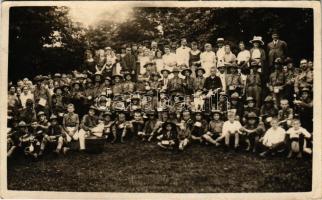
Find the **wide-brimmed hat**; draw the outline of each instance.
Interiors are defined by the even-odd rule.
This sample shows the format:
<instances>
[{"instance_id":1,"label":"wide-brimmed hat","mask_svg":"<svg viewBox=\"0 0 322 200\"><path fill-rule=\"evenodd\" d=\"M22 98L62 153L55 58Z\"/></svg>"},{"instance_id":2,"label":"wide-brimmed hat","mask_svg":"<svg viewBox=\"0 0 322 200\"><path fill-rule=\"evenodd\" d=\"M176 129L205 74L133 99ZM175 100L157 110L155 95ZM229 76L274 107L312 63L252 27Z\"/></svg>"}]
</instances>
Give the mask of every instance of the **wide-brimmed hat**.
<instances>
[{"instance_id":1,"label":"wide-brimmed hat","mask_svg":"<svg viewBox=\"0 0 322 200\"><path fill-rule=\"evenodd\" d=\"M54 78L61 78L61 74L59 73L55 73L54 76Z\"/></svg>"},{"instance_id":2,"label":"wide-brimmed hat","mask_svg":"<svg viewBox=\"0 0 322 200\"><path fill-rule=\"evenodd\" d=\"M273 102L274 100L272 96L268 95L264 100L264 102Z\"/></svg>"},{"instance_id":3,"label":"wide-brimmed hat","mask_svg":"<svg viewBox=\"0 0 322 200\"><path fill-rule=\"evenodd\" d=\"M39 111L37 114L37 116L45 115L46 114L42 111Z\"/></svg>"},{"instance_id":4,"label":"wide-brimmed hat","mask_svg":"<svg viewBox=\"0 0 322 200\"><path fill-rule=\"evenodd\" d=\"M26 124L26 122L22 121L21 121L18 123L18 127L26 127L30 125Z\"/></svg>"},{"instance_id":5,"label":"wide-brimmed hat","mask_svg":"<svg viewBox=\"0 0 322 200\"><path fill-rule=\"evenodd\" d=\"M56 115L52 114L49 119L52 120L58 119L58 117Z\"/></svg>"},{"instance_id":6,"label":"wide-brimmed hat","mask_svg":"<svg viewBox=\"0 0 322 200\"><path fill-rule=\"evenodd\" d=\"M108 116L112 116L112 112L109 111L109 110L102 113L103 118L104 117L108 115Z\"/></svg>"},{"instance_id":7,"label":"wide-brimmed hat","mask_svg":"<svg viewBox=\"0 0 322 200\"><path fill-rule=\"evenodd\" d=\"M93 76L94 82L99 82L101 82L103 77L102 74L98 73L95 73ZM97 77L99 77L99 80L97 81L97 79L96 81Z\"/></svg>"},{"instance_id":8,"label":"wide-brimmed hat","mask_svg":"<svg viewBox=\"0 0 322 200\"><path fill-rule=\"evenodd\" d=\"M211 110L212 114L218 113L218 114L222 115L222 112L220 110L216 109L213 109Z\"/></svg>"},{"instance_id":9,"label":"wide-brimmed hat","mask_svg":"<svg viewBox=\"0 0 322 200\"><path fill-rule=\"evenodd\" d=\"M116 77L120 77L118 78L123 79L123 76L120 74L114 74L113 76L112 74L112 79L115 79Z\"/></svg>"},{"instance_id":10,"label":"wide-brimmed hat","mask_svg":"<svg viewBox=\"0 0 322 200\"><path fill-rule=\"evenodd\" d=\"M160 71L162 75L164 71L167 71L170 75L171 71L168 69L164 68Z\"/></svg>"},{"instance_id":11,"label":"wide-brimmed hat","mask_svg":"<svg viewBox=\"0 0 322 200\"><path fill-rule=\"evenodd\" d=\"M262 45L264 45L264 43L261 36L254 36L252 40L250 40L250 43L258 42Z\"/></svg>"},{"instance_id":12,"label":"wide-brimmed hat","mask_svg":"<svg viewBox=\"0 0 322 200\"><path fill-rule=\"evenodd\" d=\"M59 88L62 92L63 90L63 89L60 85L59 87L55 87L53 91L55 92L53 93L57 93L57 91Z\"/></svg>"},{"instance_id":13,"label":"wide-brimmed hat","mask_svg":"<svg viewBox=\"0 0 322 200\"><path fill-rule=\"evenodd\" d=\"M254 98L252 97L247 97L246 100L247 102L251 101L255 102Z\"/></svg>"},{"instance_id":14,"label":"wide-brimmed hat","mask_svg":"<svg viewBox=\"0 0 322 200\"><path fill-rule=\"evenodd\" d=\"M204 75L205 71L205 69L201 67L200 67L195 70L196 75L198 71L202 71Z\"/></svg>"},{"instance_id":15,"label":"wide-brimmed hat","mask_svg":"<svg viewBox=\"0 0 322 200\"><path fill-rule=\"evenodd\" d=\"M236 92L235 92L231 95L231 99L239 99L240 97L238 93Z\"/></svg>"},{"instance_id":16,"label":"wide-brimmed hat","mask_svg":"<svg viewBox=\"0 0 322 200\"><path fill-rule=\"evenodd\" d=\"M146 62L143 66L145 69L147 66L148 65L153 65L154 63L150 61Z\"/></svg>"},{"instance_id":17,"label":"wide-brimmed hat","mask_svg":"<svg viewBox=\"0 0 322 200\"><path fill-rule=\"evenodd\" d=\"M286 65L290 63L294 63L293 62L292 58L288 57L286 57L284 61L284 65L285 63Z\"/></svg>"},{"instance_id":18,"label":"wide-brimmed hat","mask_svg":"<svg viewBox=\"0 0 322 200\"><path fill-rule=\"evenodd\" d=\"M253 60L250 65L250 67L260 67L261 65L261 63L257 61Z\"/></svg>"},{"instance_id":19,"label":"wide-brimmed hat","mask_svg":"<svg viewBox=\"0 0 322 200\"><path fill-rule=\"evenodd\" d=\"M185 76L185 72L188 71L190 75L192 74L192 70L189 68L184 68L181 72L181 74Z\"/></svg>"},{"instance_id":20,"label":"wide-brimmed hat","mask_svg":"<svg viewBox=\"0 0 322 200\"><path fill-rule=\"evenodd\" d=\"M176 128L176 124L172 122L168 121L166 123L165 121L162 125L163 129L164 128L168 125L172 125L171 126L173 130Z\"/></svg>"}]
</instances>

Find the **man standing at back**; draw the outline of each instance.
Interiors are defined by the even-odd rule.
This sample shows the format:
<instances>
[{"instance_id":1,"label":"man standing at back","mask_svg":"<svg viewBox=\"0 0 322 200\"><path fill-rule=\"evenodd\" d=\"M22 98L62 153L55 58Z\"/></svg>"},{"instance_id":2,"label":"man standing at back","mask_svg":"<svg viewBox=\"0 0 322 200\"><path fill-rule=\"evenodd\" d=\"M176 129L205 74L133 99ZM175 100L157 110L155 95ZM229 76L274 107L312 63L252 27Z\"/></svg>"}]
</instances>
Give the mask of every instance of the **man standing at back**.
<instances>
[{"instance_id":1,"label":"man standing at back","mask_svg":"<svg viewBox=\"0 0 322 200\"><path fill-rule=\"evenodd\" d=\"M132 53L132 49L129 47L126 48L126 53L124 57L122 59L122 71L128 71L133 75L137 74L136 59L135 57ZM136 76L134 79L136 80Z\"/></svg>"},{"instance_id":2,"label":"man standing at back","mask_svg":"<svg viewBox=\"0 0 322 200\"><path fill-rule=\"evenodd\" d=\"M279 35L277 32L273 32L272 35L272 39L274 40L267 44L268 52L268 63L270 68L272 66L275 59L278 58L284 59L286 54L287 47L287 43L284 41L279 39Z\"/></svg>"},{"instance_id":3,"label":"man standing at back","mask_svg":"<svg viewBox=\"0 0 322 200\"><path fill-rule=\"evenodd\" d=\"M180 66L184 66L182 65L189 66L189 55L190 57L189 53L191 49L187 46L187 40L184 38L182 38L181 41L181 45L180 47L176 49L177 65Z\"/></svg>"}]
</instances>

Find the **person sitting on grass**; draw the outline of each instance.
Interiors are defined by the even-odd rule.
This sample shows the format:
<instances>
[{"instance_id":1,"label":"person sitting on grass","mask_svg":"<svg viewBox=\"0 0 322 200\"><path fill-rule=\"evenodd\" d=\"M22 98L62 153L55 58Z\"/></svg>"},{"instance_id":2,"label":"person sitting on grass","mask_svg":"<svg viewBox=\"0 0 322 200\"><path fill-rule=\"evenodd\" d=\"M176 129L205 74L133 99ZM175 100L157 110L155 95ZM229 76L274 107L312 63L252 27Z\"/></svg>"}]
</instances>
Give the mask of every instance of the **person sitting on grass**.
<instances>
[{"instance_id":1,"label":"person sitting on grass","mask_svg":"<svg viewBox=\"0 0 322 200\"><path fill-rule=\"evenodd\" d=\"M63 136L66 143L70 143L73 140L77 141L79 138L78 132L79 124L79 116L74 111L75 109L73 104L68 104L67 107L67 113L64 114L63 119L62 128L63 126ZM66 147L66 151L70 148Z\"/></svg>"},{"instance_id":2,"label":"person sitting on grass","mask_svg":"<svg viewBox=\"0 0 322 200\"><path fill-rule=\"evenodd\" d=\"M285 147L285 139L286 133L284 129L278 125L278 119L276 118L272 118L270 122L271 128L270 128L267 130L262 138L260 138L259 143L260 141L262 145L265 150L261 153L260 154L261 157L264 157L271 154L272 155L276 153L276 152L284 149Z\"/></svg>"},{"instance_id":3,"label":"person sitting on grass","mask_svg":"<svg viewBox=\"0 0 322 200\"><path fill-rule=\"evenodd\" d=\"M56 115L52 115L50 118L50 125L47 131L44 135L44 137L41 144L39 155L42 155L45 148L48 143L58 143L54 152L58 154L59 154L62 148L63 144L62 129L61 125L58 124L58 118Z\"/></svg>"},{"instance_id":4,"label":"person sitting on grass","mask_svg":"<svg viewBox=\"0 0 322 200\"><path fill-rule=\"evenodd\" d=\"M161 135L160 135L156 138L160 141L156 144L159 146L164 149L173 150L178 143L178 136L177 129L175 124L171 122L165 122L162 126Z\"/></svg>"},{"instance_id":5,"label":"person sitting on grass","mask_svg":"<svg viewBox=\"0 0 322 200\"><path fill-rule=\"evenodd\" d=\"M111 130L114 123L114 121L112 119L112 113L109 111L105 111L101 116L103 117L104 121L104 129L103 133L106 137L107 140L111 135L112 134Z\"/></svg>"},{"instance_id":6,"label":"person sitting on grass","mask_svg":"<svg viewBox=\"0 0 322 200\"><path fill-rule=\"evenodd\" d=\"M125 112L121 111L119 111L117 115L117 119L113 125L112 128L112 133L114 138L113 139L111 143L115 143L118 138L120 138L120 142L123 143L124 143L124 138L127 136L128 128L132 128L131 127L126 120L126 116Z\"/></svg>"},{"instance_id":7,"label":"person sitting on grass","mask_svg":"<svg viewBox=\"0 0 322 200\"><path fill-rule=\"evenodd\" d=\"M288 129L286 133L289 138L289 145L288 143L289 149L289 153L287 157L290 158L293 156L293 153L297 154L297 157L300 158L302 157L303 151L305 149L309 150L306 152L311 153L311 149L304 148L306 147L306 139L312 138L311 137L311 135L305 128L301 127L301 124L299 119L293 119L292 125L294 126L289 129Z\"/></svg>"},{"instance_id":8,"label":"person sitting on grass","mask_svg":"<svg viewBox=\"0 0 322 200\"><path fill-rule=\"evenodd\" d=\"M148 118L144 125L144 127L142 131L142 133L138 134L139 138L140 136L143 142L144 141L148 139L151 135L153 131L155 128L157 121L158 121L155 116L156 116L155 112L153 111L149 111L148 113L147 111Z\"/></svg>"},{"instance_id":9,"label":"person sitting on grass","mask_svg":"<svg viewBox=\"0 0 322 200\"><path fill-rule=\"evenodd\" d=\"M32 131L30 130L35 129L36 131L37 125L37 121L35 120L33 120L32 124L33 128L32 128L24 122L23 121L19 122L20 131L19 136L19 146L23 149L26 156L31 156L31 158L36 159L38 158L39 154L40 145L40 141L37 139L37 135L43 133L42 130L38 129L37 128L37 132Z\"/></svg>"},{"instance_id":10,"label":"person sitting on grass","mask_svg":"<svg viewBox=\"0 0 322 200\"><path fill-rule=\"evenodd\" d=\"M221 118L221 112L218 110L212 110L213 115L213 119L209 122L208 130L207 132L203 137L206 141L211 143L217 146L221 145L217 142L216 143L216 139L222 136L222 130L224 122L223 121Z\"/></svg>"},{"instance_id":11,"label":"person sitting on grass","mask_svg":"<svg viewBox=\"0 0 322 200\"><path fill-rule=\"evenodd\" d=\"M178 137L179 135L179 150L183 151L189 143L191 138L191 131L194 124L193 120L191 118L191 114L189 110L184 110L182 113L182 119L180 123L178 124L179 128Z\"/></svg>"},{"instance_id":12,"label":"person sitting on grass","mask_svg":"<svg viewBox=\"0 0 322 200\"><path fill-rule=\"evenodd\" d=\"M255 153L256 152L259 139L262 135L264 133L265 129L263 125L260 121L258 117L255 112L250 112L246 117L246 124L239 130L245 135L247 146L246 151L251 151Z\"/></svg>"},{"instance_id":13,"label":"person sitting on grass","mask_svg":"<svg viewBox=\"0 0 322 200\"><path fill-rule=\"evenodd\" d=\"M293 117L293 109L289 107L289 101L287 99L283 99L281 100L280 101L280 105L281 109L278 112L278 116L279 124L281 124L283 128L288 129L286 128L290 127Z\"/></svg>"},{"instance_id":14,"label":"person sitting on grass","mask_svg":"<svg viewBox=\"0 0 322 200\"><path fill-rule=\"evenodd\" d=\"M216 142L218 142L225 138L225 150L229 150L231 138L233 137L234 139L234 148L236 151L239 147L239 142L240 130L242 126L239 121L235 120L236 114L234 110L229 110L227 115L228 119L228 120L224 122L222 130L222 134L218 139L217 137Z\"/></svg>"},{"instance_id":15,"label":"person sitting on grass","mask_svg":"<svg viewBox=\"0 0 322 200\"><path fill-rule=\"evenodd\" d=\"M131 127L131 132L136 135L138 136L142 135L144 127L144 120L142 115L141 110L138 110L134 111L133 121L132 119L130 122L132 126Z\"/></svg>"},{"instance_id":16,"label":"person sitting on grass","mask_svg":"<svg viewBox=\"0 0 322 200\"><path fill-rule=\"evenodd\" d=\"M204 135L206 135L208 129L208 122L204 119L203 118L202 113L201 111L197 111L196 113L195 111L195 121L192 128L191 133L191 137L192 141L199 141L201 144L207 136L204 137ZM210 141L212 141L211 139Z\"/></svg>"}]
</instances>

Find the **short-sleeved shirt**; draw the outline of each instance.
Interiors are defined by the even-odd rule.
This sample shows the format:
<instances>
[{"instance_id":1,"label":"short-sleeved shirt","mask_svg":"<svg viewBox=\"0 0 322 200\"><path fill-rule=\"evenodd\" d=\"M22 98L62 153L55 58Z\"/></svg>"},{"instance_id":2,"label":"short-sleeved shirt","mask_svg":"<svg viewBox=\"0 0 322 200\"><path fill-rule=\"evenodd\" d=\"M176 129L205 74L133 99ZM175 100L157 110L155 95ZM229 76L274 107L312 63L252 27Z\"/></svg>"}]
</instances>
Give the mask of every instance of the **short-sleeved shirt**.
<instances>
[{"instance_id":1,"label":"short-sleeved shirt","mask_svg":"<svg viewBox=\"0 0 322 200\"><path fill-rule=\"evenodd\" d=\"M311 135L305 128L301 127L297 130L293 129L295 128L293 127L289 129L288 129L286 133L290 135L290 138L299 138L300 134L303 134L306 138L310 138L311 136Z\"/></svg>"},{"instance_id":2,"label":"short-sleeved shirt","mask_svg":"<svg viewBox=\"0 0 322 200\"><path fill-rule=\"evenodd\" d=\"M75 127L78 123L79 125L79 118L78 114L74 113L70 114L71 113L68 113L64 115L63 119L65 127Z\"/></svg>"}]
</instances>

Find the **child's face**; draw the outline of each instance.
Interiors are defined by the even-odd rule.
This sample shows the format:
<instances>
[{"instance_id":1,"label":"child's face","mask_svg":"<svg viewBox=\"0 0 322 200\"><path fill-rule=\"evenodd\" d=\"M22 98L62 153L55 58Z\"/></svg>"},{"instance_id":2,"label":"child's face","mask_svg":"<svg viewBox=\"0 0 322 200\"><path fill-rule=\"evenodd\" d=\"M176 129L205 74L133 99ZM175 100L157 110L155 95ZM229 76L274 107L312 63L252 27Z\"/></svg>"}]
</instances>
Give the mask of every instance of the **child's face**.
<instances>
[{"instance_id":1,"label":"child's face","mask_svg":"<svg viewBox=\"0 0 322 200\"><path fill-rule=\"evenodd\" d=\"M253 125L254 123L255 125L256 120L253 118L252 118L248 120L248 123Z\"/></svg>"},{"instance_id":2,"label":"child's face","mask_svg":"<svg viewBox=\"0 0 322 200\"><path fill-rule=\"evenodd\" d=\"M253 101L249 101L248 103L248 107L254 107L254 102Z\"/></svg>"},{"instance_id":3,"label":"child's face","mask_svg":"<svg viewBox=\"0 0 322 200\"><path fill-rule=\"evenodd\" d=\"M284 109L288 108L288 102L284 101L281 101L281 108Z\"/></svg>"},{"instance_id":4,"label":"child's face","mask_svg":"<svg viewBox=\"0 0 322 200\"><path fill-rule=\"evenodd\" d=\"M185 120L186 121L190 119L190 113L189 112L185 112L182 114L183 120Z\"/></svg>"},{"instance_id":5,"label":"child's face","mask_svg":"<svg viewBox=\"0 0 322 200\"><path fill-rule=\"evenodd\" d=\"M159 77L158 76L154 76L153 79L154 81L158 81L159 79Z\"/></svg>"},{"instance_id":6,"label":"child's face","mask_svg":"<svg viewBox=\"0 0 322 200\"><path fill-rule=\"evenodd\" d=\"M120 113L118 117L120 122L121 120L122 122L125 121L125 114L124 113Z\"/></svg>"},{"instance_id":7,"label":"child's face","mask_svg":"<svg viewBox=\"0 0 322 200\"><path fill-rule=\"evenodd\" d=\"M190 76L190 72L189 71L185 71L185 76L189 77Z\"/></svg>"},{"instance_id":8,"label":"child's face","mask_svg":"<svg viewBox=\"0 0 322 200\"><path fill-rule=\"evenodd\" d=\"M170 49L169 48L165 48L164 50L166 54L170 53Z\"/></svg>"},{"instance_id":9,"label":"child's face","mask_svg":"<svg viewBox=\"0 0 322 200\"><path fill-rule=\"evenodd\" d=\"M132 79L131 75L127 75L126 78L126 80L130 81Z\"/></svg>"},{"instance_id":10,"label":"child's face","mask_svg":"<svg viewBox=\"0 0 322 200\"><path fill-rule=\"evenodd\" d=\"M46 118L46 116L45 115L41 115L39 119L40 121L44 121Z\"/></svg>"},{"instance_id":11,"label":"child's face","mask_svg":"<svg viewBox=\"0 0 322 200\"><path fill-rule=\"evenodd\" d=\"M52 125L56 125L57 124L57 120L52 120L51 123Z\"/></svg>"},{"instance_id":12,"label":"child's face","mask_svg":"<svg viewBox=\"0 0 322 200\"><path fill-rule=\"evenodd\" d=\"M272 128L276 129L278 127L278 123L277 120L272 120L270 124Z\"/></svg>"},{"instance_id":13,"label":"child's face","mask_svg":"<svg viewBox=\"0 0 322 200\"><path fill-rule=\"evenodd\" d=\"M37 126L37 123L32 123L31 126L34 130Z\"/></svg>"},{"instance_id":14,"label":"child's face","mask_svg":"<svg viewBox=\"0 0 322 200\"><path fill-rule=\"evenodd\" d=\"M218 69L220 73L224 73L225 71L226 70L222 67L218 68Z\"/></svg>"},{"instance_id":15,"label":"child's face","mask_svg":"<svg viewBox=\"0 0 322 200\"><path fill-rule=\"evenodd\" d=\"M115 77L114 81L115 79L115 83L119 83L120 79L119 77Z\"/></svg>"},{"instance_id":16,"label":"child's face","mask_svg":"<svg viewBox=\"0 0 322 200\"><path fill-rule=\"evenodd\" d=\"M111 116L110 115L106 115L104 118L105 122L109 122L111 120Z\"/></svg>"},{"instance_id":17,"label":"child's face","mask_svg":"<svg viewBox=\"0 0 322 200\"><path fill-rule=\"evenodd\" d=\"M301 125L299 120L294 120L293 122L293 126L295 130L298 130L299 129Z\"/></svg>"},{"instance_id":18,"label":"child's face","mask_svg":"<svg viewBox=\"0 0 322 200\"><path fill-rule=\"evenodd\" d=\"M198 121L202 120L202 116L199 114L198 113L195 117L197 121Z\"/></svg>"},{"instance_id":19,"label":"child's face","mask_svg":"<svg viewBox=\"0 0 322 200\"><path fill-rule=\"evenodd\" d=\"M95 112L93 109L90 109L88 112L88 113L90 116L94 116Z\"/></svg>"},{"instance_id":20,"label":"child's face","mask_svg":"<svg viewBox=\"0 0 322 200\"><path fill-rule=\"evenodd\" d=\"M74 107L72 106L68 106L67 111L70 113L74 112Z\"/></svg>"},{"instance_id":21,"label":"child's face","mask_svg":"<svg viewBox=\"0 0 322 200\"><path fill-rule=\"evenodd\" d=\"M167 71L163 71L162 75L163 75L164 78L167 78L169 74L168 73Z\"/></svg>"},{"instance_id":22,"label":"child's face","mask_svg":"<svg viewBox=\"0 0 322 200\"><path fill-rule=\"evenodd\" d=\"M232 99L231 102L231 104L235 105L239 102L235 99Z\"/></svg>"},{"instance_id":23,"label":"child's face","mask_svg":"<svg viewBox=\"0 0 322 200\"><path fill-rule=\"evenodd\" d=\"M211 51L211 46L206 46L205 49L207 51Z\"/></svg>"},{"instance_id":24,"label":"child's face","mask_svg":"<svg viewBox=\"0 0 322 200\"><path fill-rule=\"evenodd\" d=\"M235 115L233 114L228 114L228 119L231 123L232 122L235 120Z\"/></svg>"},{"instance_id":25,"label":"child's face","mask_svg":"<svg viewBox=\"0 0 322 200\"><path fill-rule=\"evenodd\" d=\"M197 74L199 77L203 76L203 73L200 69L197 73Z\"/></svg>"},{"instance_id":26,"label":"child's face","mask_svg":"<svg viewBox=\"0 0 322 200\"><path fill-rule=\"evenodd\" d=\"M134 115L134 119L135 121L139 121L141 118L141 113L136 112Z\"/></svg>"},{"instance_id":27,"label":"child's face","mask_svg":"<svg viewBox=\"0 0 322 200\"><path fill-rule=\"evenodd\" d=\"M214 120L216 120L216 121L220 119L220 115L217 113L216 112L213 116Z\"/></svg>"},{"instance_id":28,"label":"child's face","mask_svg":"<svg viewBox=\"0 0 322 200\"><path fill-rule=\"evenodd\" d=\"M171 131L172 129L172 127L169 123L166 127L167 132L168 131Z\"/></svg>"}]
</instances>

